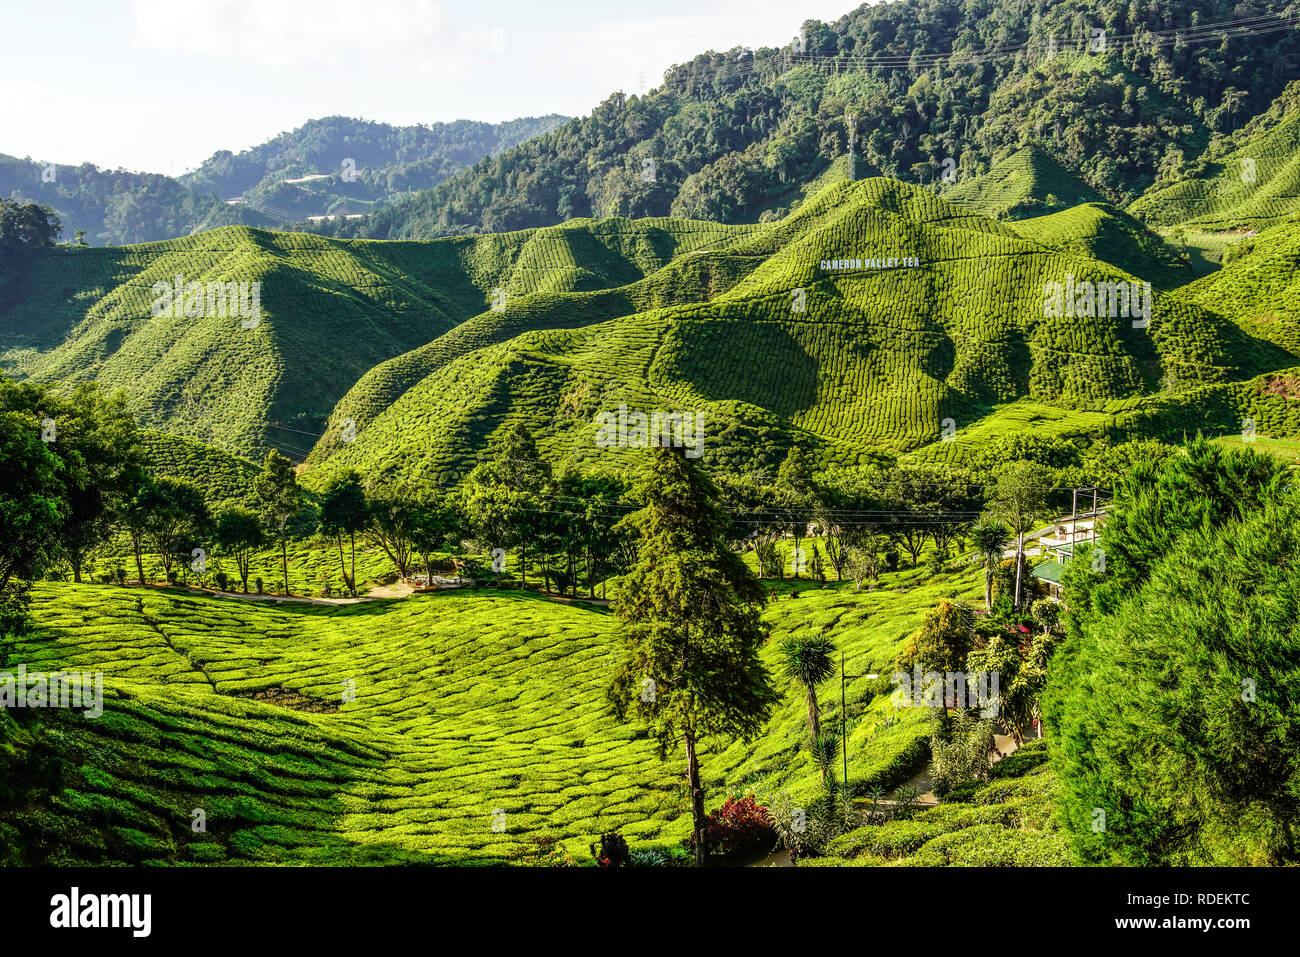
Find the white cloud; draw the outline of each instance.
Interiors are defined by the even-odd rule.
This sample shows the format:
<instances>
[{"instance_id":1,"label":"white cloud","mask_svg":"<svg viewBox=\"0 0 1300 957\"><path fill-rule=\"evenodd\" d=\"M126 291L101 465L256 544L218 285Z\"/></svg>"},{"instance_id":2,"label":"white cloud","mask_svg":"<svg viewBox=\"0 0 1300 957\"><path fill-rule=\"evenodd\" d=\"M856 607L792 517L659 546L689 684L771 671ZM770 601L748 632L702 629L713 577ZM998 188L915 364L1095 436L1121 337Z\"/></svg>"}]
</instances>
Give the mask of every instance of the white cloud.
<instances>
[{"instance_id":1,"label":"white cloud","mask_svg":"<svg viewBox=\"0 0 1300 957\"><path fill-rule=\"evenodd\" d=\"M279 68L313 63L341 67L355 61L411 57L431 44L453 44L457 36L448 23L442 5L434 0L215 0L134 0L135 39L146 49L166 53L196 54L217 59L250 59L261 67Z\"/></svg>"}]
</instances>

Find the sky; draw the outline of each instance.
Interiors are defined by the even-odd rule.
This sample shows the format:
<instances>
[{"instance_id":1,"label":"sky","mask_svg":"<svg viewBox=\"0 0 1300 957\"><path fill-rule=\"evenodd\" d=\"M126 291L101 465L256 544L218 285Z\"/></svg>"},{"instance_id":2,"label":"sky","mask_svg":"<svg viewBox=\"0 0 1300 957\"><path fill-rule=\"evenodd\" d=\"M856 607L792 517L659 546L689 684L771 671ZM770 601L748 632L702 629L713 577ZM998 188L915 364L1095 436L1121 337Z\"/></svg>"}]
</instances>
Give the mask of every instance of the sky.
<instances>
[{"instance_id":1,"label":"sky","mask_svg":"<svg viewBox=\"0 0 1300 957\"><path fill-rule=\"evenodd\" d=\"M48 163L79 164L179 175L222 148L238 153L318 116L344 115L399 125L466 119L494 122L549 113L584 116L615 89L631 93L657 86L666 68L708 50L785 45L808 18L831 22L860 4L852 0L492 0L60 0L58 4L2 0L0 18L6 38L0 70L0 152Z\"/></svg>"}]
</instances>

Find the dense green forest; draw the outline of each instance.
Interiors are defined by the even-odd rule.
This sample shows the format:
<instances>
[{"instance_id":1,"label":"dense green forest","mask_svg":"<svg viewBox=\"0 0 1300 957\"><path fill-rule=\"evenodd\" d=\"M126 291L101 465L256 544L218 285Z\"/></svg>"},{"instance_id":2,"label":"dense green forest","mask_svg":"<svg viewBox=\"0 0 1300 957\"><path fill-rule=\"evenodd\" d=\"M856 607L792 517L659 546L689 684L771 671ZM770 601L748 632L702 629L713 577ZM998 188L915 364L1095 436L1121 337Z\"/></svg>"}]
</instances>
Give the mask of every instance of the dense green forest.
<instances>
[{"instance_id":1,"label":"dense green forest","mask_svg":"<svg viewBox=\"0 0 1300 957\"><path fill-rule=\"evenodd\" d=\"M863 6L833 23L804 22L800 38L783 47L709 52L670 69L659 86L643 97L614 93L587 117L487 161L427 193L417 194L366 220L331 224L332 235L409 238L544 226L583 216L680 216L738 223L780 214L800 198L799 186L824 172L848 147L852 116L857 175L883 174L911 183L949 185L943 174L951 169L953 188L1028 144L1036 144L1101 197L1122 205L1197 160L1216 138L1233 134L1266 109L1296 75L1300 46L1288 19L1264 34L1258 24L1289 9L1281 1L1241 4L1212 0L1161 6L1137 2L911 0ZM1254 22L1256 31L1235 37L1197 31L1199 23ZM1105 50L1093 51L1094 30L1107 31Z\"/></svg>"},{"instance_id":2,"label":"dense green forest","mask_svg":"<svg viewBox=\"0 0 1300 957\"><path fill-rule=\"evenodd\" d=\"M158 174L100 169L88 162L77 166L44 163L0 154L0 195L50 205L60 215L69 241L80 230L90 244L127 244L179 237L225 225L278 226L310 217L364 212L392 201L396 196L435 185L472 164L555 128L567 118L554 115L491 124L466 120L404 128L343 117L320 118L237 155L225 149L208 158L196 170L175 178Z\"/></svg>"}]
</instances>

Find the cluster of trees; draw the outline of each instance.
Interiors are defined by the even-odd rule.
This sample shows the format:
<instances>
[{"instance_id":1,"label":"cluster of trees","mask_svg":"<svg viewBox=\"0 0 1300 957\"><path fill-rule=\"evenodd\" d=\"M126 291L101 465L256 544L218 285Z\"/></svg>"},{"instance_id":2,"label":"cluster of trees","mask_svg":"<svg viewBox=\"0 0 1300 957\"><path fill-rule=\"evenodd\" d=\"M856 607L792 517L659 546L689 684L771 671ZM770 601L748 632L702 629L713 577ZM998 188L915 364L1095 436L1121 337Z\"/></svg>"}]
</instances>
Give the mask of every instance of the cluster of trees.
<instances>
[{"instance_id":1,"label":"cluster of trees","mask_svg":"<svg viewBox=\"0 0 1300 957\"><path fill-rule=\"evenodd\" d=\"M234 558L246 591L251 551L266 542L266 527L284 543L288 534L287 519L300 510L300 495L290 462L271 452L254 486L263 507L261 515L237 506L212 515L200 489L191 482L153 474L133 418L121 394L106 396L92 383L81 383L64 396L40 385L0 380L0 412L7 426L0 431L0 468L13 477L0 491L0 524L6 544L5 558L0 564L0 592L12 604L21 601L22 583L56 566L70 567L74 581L80 582L89 557L121 532L130 542L139 583L146 581L142 555L147 547L159 556L167 579L185 578L190 567L201 571L204 563L189 561L197 548L205 552L214 545Z\"/></svg>"},{"instance_id":2,"label":"cluster of trees","mask_svg":"<svg viewBox=\"0 0 1300 957\"><path fill-rule=\"evenodd\" d=\"M1180 457L1138 466L1120 485L1099 542L1107 557L1105 574L1094 574L1086 562L1070 562L1064 579L1070 608L1066 637L1053 661L1042 709L1053 743L1052 762L1061 782L1060 808L1077 862L1104 865L1278 865L1300 861L1300 768L1300 693L1300 506L1291 472L1277 460L1249 449L1232 451L1198 439Z\"/></svg>"},{"instance_id":3,"label":"cluster of trees","mask_svg":"<svg viewBox=\"0 0 1300 957\"><path fill-rule=\"evenodd\" d=\"M959 179L976 174L1013 150L1036 141L1101 193L1120 203L1135 198L1160 175L1195 157L1212 135L1234 131L1280 94L1300 63L1300 41L1289 31L1196 44L1142 41L1143 34L1240 18L1231 0L1203 0L1195 10L1164 8L1134 0L1036 0L971 7L956 0L864 5L833 24L806 21L801 45L709 52L668 70L660 87L642 96L612 95L586 116L534 141L477 163L467 172L360 221L332 223L322 227L339 235L410 239L551 225L573 217L693 215L740 223L789 205L797 184L808 181L848 150L848 114L856 116L857 176L882 174L917 183L934 183L946 158L956 160ZM1115 38L1103 55L1086 53L1094 28ZM1253 7L1256 13L1284 12L1285 4L1272 0ZM962 55L1010 48L1018 52L990 59ZM654 176L641 175L652 161Z\"/></svg>"},{"instance_id":4,"label":"cluster of trees","mask_svg":"<svg viewBox=\"0 0 1300 957\"><path fill-rule=\"evenodd\" d=\"M55 244L62 229L59 218L49 206L21 202L0 197L0 305L6 301L12 287L19 279L33 250Z\"/></svg>"},{"instance_id":5,"label":"cluster of trees","mask_svg":"<svg viewBox=\"0 0 1300 957\"><path fill-rule=\"evenodd\" d=\"M968 467L933 464L871 466L818 470L798 447L793 445L771 483L754 476L719 476L720 495L732 518L730 531L737 546L753 549L762 576L825 579L833 571L836 581L852 578L859 588L905 561L916 565L927 547L936 568L947 562L965 542L972 546L986 570L986 605L993 607L992 583L1005 551L1014 543L1022 554L1025 535L1072 505L1071 489L1086 483L1109 487L1136 462L1158 462L1169 455L1173 448L1150 439L1097 447L1086 456L1065 440L1014 434L990 443ZM1006 601L1018 608L1025 593L1023 556L1015 568L1019 578ZM778 543L792 537L796 559L788 565ZM805 548L802 540L811 534L821 539Z\"/></svg>"},{"instance_id":6,"label":"cluster of trees","mask_svg":"<svg viewBox=\"0 0 1300 957\"><path fill-rule=\"evenodd\" d=\"M621 584L615 607L622 623L623 650L609 690L610 703L621 718L633 711L650 726L665 752L680 745L684 751L693 820L692 847L702 863L708 839L698 752L698 740L707 734L751 738L760 733L780 695L758 652L766 636L760 613L769 595L734 547L747 516L722 507L727 492L675 449L654 449L630 496L642 506L622 522L638 536L635 562ZM1002 715L1019 739L1036 721L1047 661L1059 630L1056 605L1045 601L982 616L948 602L930 612L900 658L899 667L920 666L923 671L997 671L1003 676ZM818 762L829 808L842 797L848 804L848 781L836 783L834 767L839 745L835 735L822 732L817 689L836 672L835 647L827 634L793 635L777 650L781 675L805 693L810 751ZM971 716L963 702L950 714L941 706L936 730L937 766L943 780L954 786L987 768L988 748L971 750L970 742L992 741L991 725ZM1024 494L1044 497L1036 465L1021 462L1003 472L991 501L1006 516L1030 514ZM777 487L798 510L812 507L796 498L800 483L814 487L794 450L780 468ZM887 479L876 477L872 495L898 487L900 474ZM979 761L954 758L978 751ZM914 475L906 487L926 485Z\"/></svg>"},{"instance_id":7,"label":"cluster of trees","mask_svg":"<svg viewBox=\"0 0 1300 957\"><path fill-rule=\"evenodd\" d=\"M963 603L946 600L927 612L895 662L895 672L906 676L910 684L918 674L945 676L942 686L916 688L914 684L904 686L912 698L911 704L929 708L933 724L931 739L931 778L935 792L941 796L958 787L986 779L995 747L995 730L1000 722L1019 744L1037 729L1041 735L1041 699L1047 684L1048 663L1061 638L1061 605L1043 597L1020 609L1001 607L982 615ZM946 675L964 675L963 687L947 684Z\"/></svg>"},{"instance_id":8,"label":"cluster of trees","mask_svg":"<svg viewBox=\"0 0 1300 957\"><path fill-rule=\"evenodd\" d=\"M555 474L522 425L510 431L494 459L476 469L459 490L364 481L354 472L338 475L316 496L299 487L294 464L276 451L268 452L251 485L253 508L234 504L214 510L193 480L155 473L122 395L106 396L94 384L82 383L65 396L39 385L0 379L0 410L7 425L0 437L0 468L7 477L0 503L0 525L6 545L0 564L0 590L19 603L23 583L58 568L70 569L74 581L81 582L91 556L118 540L127 543L138 583L147 583L145 554L155 555L166 582L188 582L192 571L204 583L210 553L232 558L241 587L247 593L254 552L268 545L278 548L282 574L281 591L290 593L289 542L315 531L336 548L346 590L357 595L356 550L359 539L383 549L399 576L410 577L420 568L432 579L436 553L459 550L465 541L492 558L492 576L517 575L524 585L535 568L547 589L575 594L584 581L593 595L597 583L627 567L634 557L631 531L620 523L628 511L626 482L613 477ZM471 560L475 573L489 574Z\"/></svg>"}]
</instances>

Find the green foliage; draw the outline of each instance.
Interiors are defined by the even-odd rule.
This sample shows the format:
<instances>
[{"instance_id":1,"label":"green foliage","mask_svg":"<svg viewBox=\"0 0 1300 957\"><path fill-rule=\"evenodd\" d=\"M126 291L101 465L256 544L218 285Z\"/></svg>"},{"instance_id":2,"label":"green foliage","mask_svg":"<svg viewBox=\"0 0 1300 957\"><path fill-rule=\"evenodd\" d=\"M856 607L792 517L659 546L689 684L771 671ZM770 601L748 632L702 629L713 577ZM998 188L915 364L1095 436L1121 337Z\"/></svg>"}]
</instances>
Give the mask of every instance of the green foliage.
<instances>
[{"instance_id":1,"label":"green foliage","mask_svg":"<svg viewBox=\"0 0 1300 957\"><path fill-rule=\"evenodd\" d=\"M7 268L11 259L21 258L39 248L53 245L61 231L61 225L58 217L48 205L21 202L0 197L0 262Z\"/></svg>"},{"instance_id":2,"label":"green foliage","mask_svg":"<svg viewBox=\"0 0 1300 957\"><path fill-rule=\"evenodd\" d=\"M930 773L933 790L938 797L944 798L956 788L988 779L991 759L995 748L995 724L992 719L975 716L959 710L950 716L945 714L942 720L936 720L931 740L931 754Z\"/></svg>"},{"instance_id":3,"label":"green foliage","mask_svg":"<svg viewBox=\"0 0 1300 957\"><path fill-rule=\"evenodd\" d=\"M1263 229L1277 224L1293 214L1300 194L1300 167L1295 156L1300 143L1300 81L1292 81L1269 107L1230 135L1218 137L1192 162L1173 165L1148 193L1133 203L1130 211L1154 225L1221 230L1246 228Z\"/></svg>"},{"instance_id":4,"label":"green foliage","mask_svg":"<svg viewBox=\"0 0 1300 957\"><path fill-rule=\"evenodd\" d=\"M354 598L357 594L356 563L356 535L365 529L369 520L367 499L359 478L355 473L346 473L335 477L321 495L319 526L321 534L333 540L337 546L341 572L346 585ZM350 565L344 561L343 542L346 537L349 541L351 557Z\"/></svg>"},{"instance_id":5,"label":"green foliage","mask_svg":"<svg viewBox=\"0 0 1300 957\"><path fill-rule=\"evenodd\" d=\"M390 201L412 190L431 187L483 158L555 128L567 118L552 115L493 124L469 121L400 127L337 116L311 120L297 129L241 152L217 151L192 172L177 177L97 168L89 163L55 166L53 181L44 178L45 164L0 154L0 195L46 199L66 223L74 224L96 244L119 245L169 239L232 224L255 226L283 225L313 216L358 214Z\"/></svg>"},{"instance_id":6,"label":"green foliage","mask_svg":"<svg viewBox=\"0 0 1300 957\"><path fill-rule=\"evenodd\" d=\"M972 631L973 611L962 603L943 601L935 607L925 612L920 626L910 638L896 664L897 670L907 673L918 667L923 674L934 672L944 674L963 670L967 655L971 649L974 636Z\"/></svg>"},{"instance_id":7,"label":"green foliage","mask_svg":"<svg viewBox=\"0 0 1300 957\"><path fill-rule=\"evenodd\" d=\"M1285 489L1282 467L1261 454L1228 451L1200 440L1158 467L1138 466L1122 486L1099 542L1107 557L1104 575L1095 575L1083 561L1067 565L1071 637L1053 664L1043 711L1057 744L1053 759L1063 782L1062 813L1071 833L1072 852L1080 862L1118 864L1277 864L1297 859L1293 836L1297 822L1295 754L1300 726L1294 707L1300 666L1294 638L1300 617L1300 524L1295 495Z\"/></svg>"},{"instance_id":8,"label":"green foliage","mask_svg":"<svg viewBox=\"0 0 1300 957\"><path fill-rule=\"evenodd\" d=\"M874 866L886 863L905 866L957 866L978 867L1063 866L1070 862L1067 843L1054 816L1053 803L1058 787L1055 775L1046 760L1046 741L1030 741L989 770L989 779L957 788L938 807L924 808L906 817L882 823L870 823L833 839L824 848L825 857L803 862L800 866Z\"/></svg>"},{"instance_id":9,"label":"green foliage","mask_svg":"<svg viewBox=\"0 0 1300 957\"><path fill-rule=\"evenodd\" d=\"M248 593L249 568L252 551L265 542L265 534L258 516L253 512L235 507L227 510L217 516L214 528L216 542L221 549L235 558L244 592Z\"/></svg>"},{"instance_id":10,"label":"green foliage","mask_svg":"<svg viewBox=\"0 0 1300 957\"><path fill-rule=\"evenodd\" d=\"M30 579L37 574L56 543L57 530L68 513L65 488L60 479L60 462L41 439L41 434L35 423L19 412L0 410L0 602L7 601L9 591L18 579Z\"/></svg>"},{"instance_id":11,"label":"green foliage","mask_svg":"<svg viewBox=\"0 0 1300 957\"><path fill-rule=\"evenodd\" d=\"M1242 14L1229 0L1206 0L1194 10L1162 10L1138 2L990 4L974 8L949 0L921 0L917 3L864 5L831 23L805 22L806 46L712 51L676 65L644 97L614 93L583 118L482 162L433 189L415 194L363 220L328 224L337 234L387 238L416 238L551 225L575 217L670 215L754 223L766 211L789 209L801 200L801 185L827 175L848 150L847 112L857 115L857 175L885 175L939 186L945 158L955 160L958 190L1013 213L1105 199L1125 203L1142 193L1179 154L1199 155L1213 134L1231 132L1270 104L1293 76L1297 43L1288 31L1230 39L1221 44L1116 42L1102 55L1089 54L1087 23L1103 24L1116 37L1237 19ZM907 71L895 68L898 56L919 57ZM1282 13L1284 4L1269 1L1254 11ZM640 176L647 159L656 165L648 182ZM988 179L965 185L998 161ZM1011 48L1015 55L982 55Z\"/></svg>"},{"instance_id":12,"label":"green foliage","mask_svg":"<svg viewBox=\"0 0 1300 957\"><path fill-rule=\"evenodd\" d=\"M652 449L634 494L645 506L624 521L639 532L636 563L623 578L615 608L621 621L625 654L611 684L610 697L618 714L623 715L634 693L636 713L650 724L664 751L683 742L687 757L697 862L705 855L703 801L695 743L710 734L752 739L769 717L777 696L758 650L767 635L759 616L767 596L760 583L725 543L726 517L717 504L717 488L679 449Z\"/></svg>"}]
</instances>

